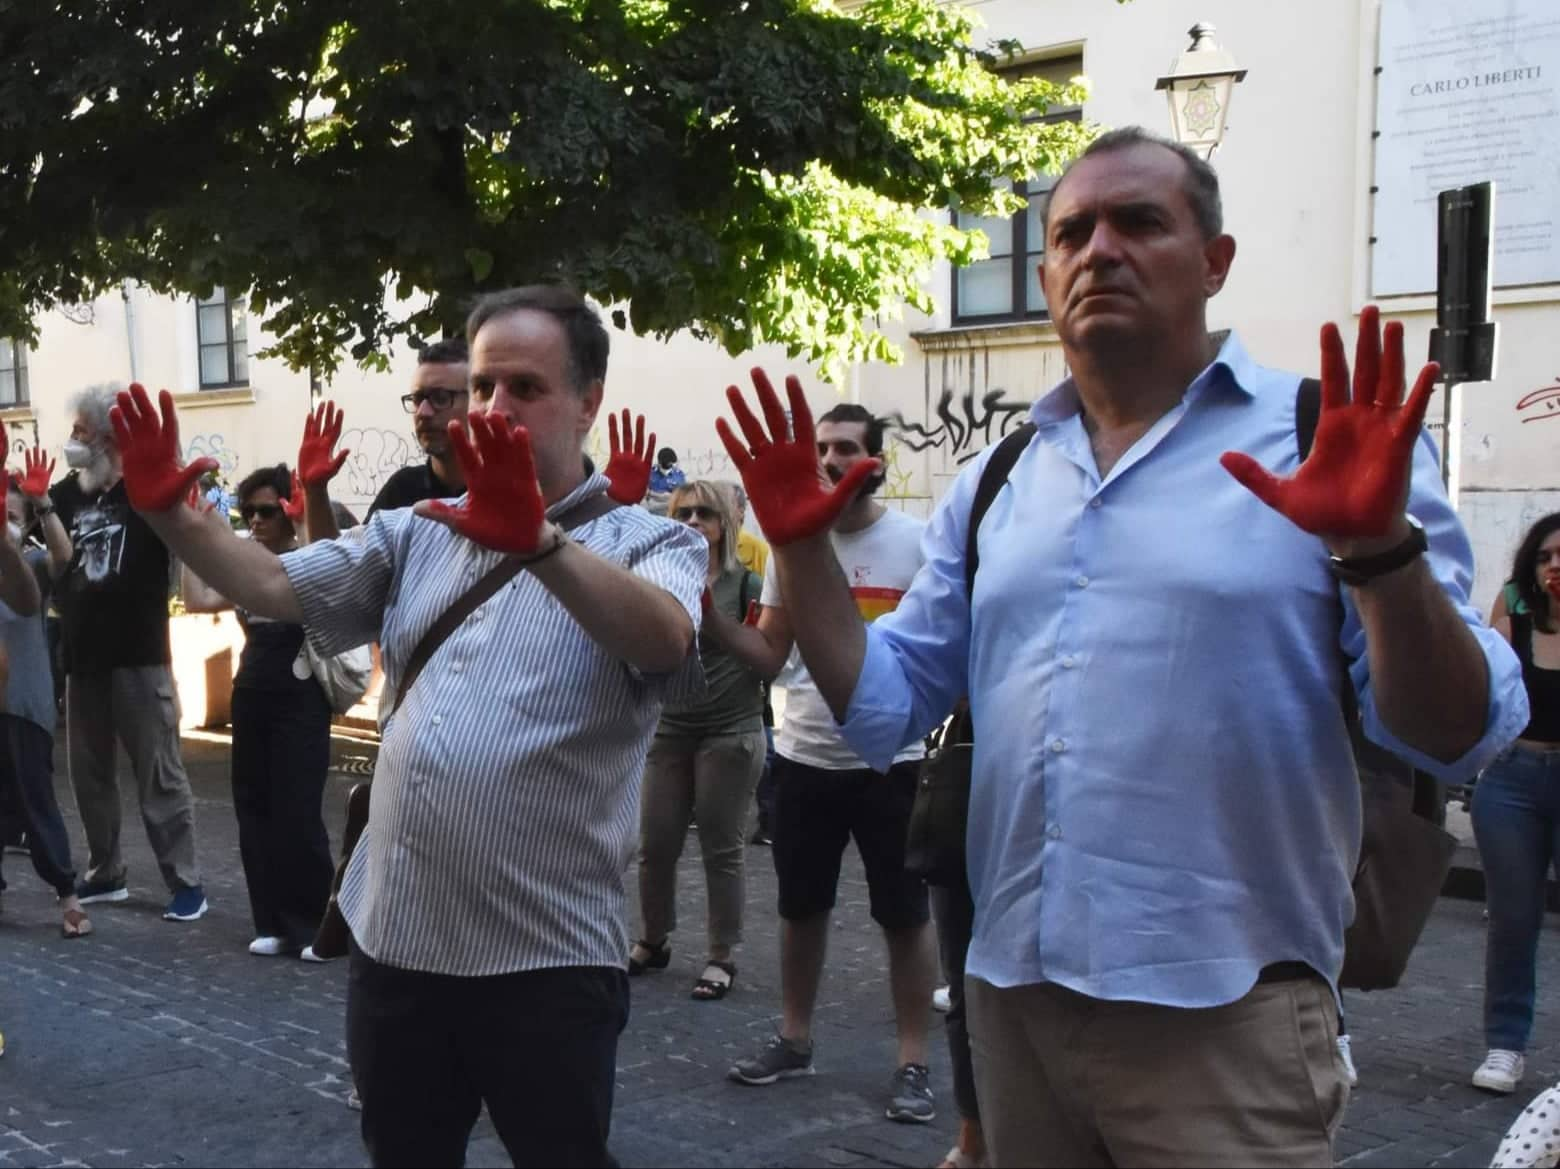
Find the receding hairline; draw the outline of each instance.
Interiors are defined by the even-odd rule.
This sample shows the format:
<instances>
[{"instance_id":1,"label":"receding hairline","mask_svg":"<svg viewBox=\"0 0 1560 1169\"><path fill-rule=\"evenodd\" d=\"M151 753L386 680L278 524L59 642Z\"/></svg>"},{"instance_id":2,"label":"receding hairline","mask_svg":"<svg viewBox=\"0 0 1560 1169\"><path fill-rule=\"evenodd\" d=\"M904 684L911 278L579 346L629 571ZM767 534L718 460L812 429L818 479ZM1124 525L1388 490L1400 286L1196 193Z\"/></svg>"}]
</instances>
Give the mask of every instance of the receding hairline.
<instances>
[{"instance_id":1,"label":"receding hairline","mask_svg":"<svg viewBox=\"0 0 1560 1169\"><path fill-rule=\"evenodd\" d=\"M1091 160L1126 154L1139 149L1152 148L1180 163L1180 179L1176 187L1192 220L1209 240L1223 232L1222 207L1217 206L1221 193L1215 185L1216 208L1220 222L1216 225L1205 224L1199 210L1195 187L1198 180L1191 161L1176 144L1151 134L1111 141L1109 136L1080 155L1066 167L1043 198L1041 212L1042 229L1048 236L1053 202L1073 172ZM1208 231L1209 226L1216 226L1216 230Z\"/></svg>"}]
</instances>

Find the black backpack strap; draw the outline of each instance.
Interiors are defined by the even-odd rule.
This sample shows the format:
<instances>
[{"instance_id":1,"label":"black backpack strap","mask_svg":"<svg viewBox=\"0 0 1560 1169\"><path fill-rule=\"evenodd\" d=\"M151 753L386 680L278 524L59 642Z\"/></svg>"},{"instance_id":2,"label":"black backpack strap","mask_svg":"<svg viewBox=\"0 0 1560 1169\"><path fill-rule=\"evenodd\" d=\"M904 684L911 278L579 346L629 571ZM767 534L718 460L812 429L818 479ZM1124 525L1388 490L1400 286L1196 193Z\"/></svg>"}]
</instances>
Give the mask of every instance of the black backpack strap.
<instances>
[{"instance_id":1,"label":"black backpack strap","mask_svg":"<svg viewBox=\"0 0 1560 1169\"><path fill-rule=\"evenodd\" d=\"M1034 435L1036 428L1033 423L1025 423L1005 436L998 445L982 471L971 508L966 545L966 574L967 595L972 595L974 581L979 562L978 534L981 523L995 497L1007 480L1014 465Z\"/></svg>"},{"instance_id":2,"label":"black backpack strap","mask_svg":"<svg viewBox=\"0 0 1560 1169\"><path fill-rule=\"evenodd\" d=\"M1314 378L1304 378L1299 382L1296 393L1296 434L1298 451L1302 463L1308 456L1313 444L1319 420L1321 405L1321 382Z\"/></svg>"}]
</instances>

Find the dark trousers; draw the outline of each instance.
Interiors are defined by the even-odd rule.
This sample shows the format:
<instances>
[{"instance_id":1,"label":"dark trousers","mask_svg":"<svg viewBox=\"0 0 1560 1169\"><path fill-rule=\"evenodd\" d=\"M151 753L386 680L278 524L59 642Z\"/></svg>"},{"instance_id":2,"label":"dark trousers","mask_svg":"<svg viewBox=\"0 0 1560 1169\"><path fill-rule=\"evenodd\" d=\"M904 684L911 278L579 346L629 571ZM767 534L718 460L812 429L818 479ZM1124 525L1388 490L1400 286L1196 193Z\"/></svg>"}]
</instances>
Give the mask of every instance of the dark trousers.
<instances>
[{"instance_id":1,"label":"dark trousers","mask_svg":"<svg viewBox=\"0 0 1560 1169\"><path fill-rule=\"evenodd\" d=\"M18 824L27 832L31 859L36 873L62 897L74 893L75 881L68 834L56 799L53 782L53 736L26 718L0 713L0 789Z\"/></svg>"},{"instance_id":2,"label":"dark trousers","mask_svg":"<svg viewBox=\"0 0 1560 1169\"><path fill-rule=\"evenodd\" d=\"M949 986L950 1008L944 1018L953 1078L955 1102L961 1119L977 1123L980 1119L970 1044L965 993L965 962L973 930L974 906L967 879L962 873L956 885L929 885L932 911L936 924L943 972Z\"/></svg>"},{"instance_id":3,"label":"dark trousers","mask_svg":"<svg viewBox=\"0 0 1560 1169\"><path fill-rule=\"evenodd\" d=\"M361 1131L374 1166L464 1166L468 1137L484 1104L515 1166L615 1166L608 1148L618 1037L628 1018L629 996L625 971L606 967L565 967L485 977L457 977L404 970L371 959L353 944L348 990L347 1041L353 1077L363 1104Z\"/></svg>"},{"instance_id":4,"label":"dark trousers","mask_svg":"<svg viewBox=\"0 0 1560 1169\"><path fill-rule=\"evenodd\" d=\"M282 937L298 949L312 941L326 907L334 868L321 808L330 754L330 709L319 687L311 682L295 690L270 691L237 686L232 699L233 742L231 772L241 856L257 935Z\"/></svg>"}]
</instances>

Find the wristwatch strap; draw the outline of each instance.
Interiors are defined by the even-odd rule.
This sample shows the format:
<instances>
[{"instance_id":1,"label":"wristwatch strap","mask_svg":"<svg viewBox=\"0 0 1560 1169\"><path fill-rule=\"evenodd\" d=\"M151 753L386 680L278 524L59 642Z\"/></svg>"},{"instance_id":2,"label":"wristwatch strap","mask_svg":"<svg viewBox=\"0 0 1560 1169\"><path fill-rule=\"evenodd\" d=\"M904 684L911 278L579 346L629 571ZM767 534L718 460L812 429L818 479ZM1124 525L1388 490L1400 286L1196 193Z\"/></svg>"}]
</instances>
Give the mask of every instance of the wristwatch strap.
<instances>
[{"instance_id":1,"label":"wristwatch strap","mask_svg":"<svg viewBox=\"0 0 1560 1169\"><path fill-rule=\"evenodd\" d=\"M1358 586L1403 567L1425 553L1428 548L1427 536L1422 526L1410 518L1410 534L1399 544L1383 552L1365 557L1343 558L1333 556L1329 558L1329 569L1337 579L1348 585Z\"/></svg>"}]
</instances>

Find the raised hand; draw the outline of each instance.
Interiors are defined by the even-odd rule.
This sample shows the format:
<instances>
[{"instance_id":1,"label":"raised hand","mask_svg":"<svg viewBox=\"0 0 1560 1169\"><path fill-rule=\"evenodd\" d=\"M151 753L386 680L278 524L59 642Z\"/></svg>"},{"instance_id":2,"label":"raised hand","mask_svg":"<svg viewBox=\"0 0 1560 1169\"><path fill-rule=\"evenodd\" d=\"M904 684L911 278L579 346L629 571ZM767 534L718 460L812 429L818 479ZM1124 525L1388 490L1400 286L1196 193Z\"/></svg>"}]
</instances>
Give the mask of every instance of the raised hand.
<instances>
[{"instance_id":1,"label":"raised hand","mask_svg":"<svg viewBox=\"0 0 1560 1169\"><path fill-rule=\"evenodd\" d=\"M25 454L24 465L25 471L20 480L21 489L24 495L33 500L41 500L47 495L55 464L54 460L50 459L39 448L35 447Z\"/></svg>"},{"instance_id":2,"label":"raised hand","mask_svg":"<svg viewBox=\"0 0 1560 1169\"><path fill-rule=\"evenodd\" d=\"M296 476L306 486L318 486L329 482L339 471L350 453L347 449L333 455L334 448L342 433L343 415L331 400L320 404L306 419L304 435L300 445Z\"/></svg>"},{"instance_id":3,"label":"raised hand","mask_svg":"<svg viewBox=\"0 0 1560 1169\"><path fill-rule=\"evenodd\" d=\"M279 499L279 506L290 521L295 525L304 519L306 508L305 490L297 470L292 471L290 496Z\"/></svg>"},{"instance_id":4,"label":"raised hand","mask_svg":"<svg viewBox=\"0 0 1560 1169\"><path fill-rule=\"evenodd\" d=\"M191 483L185 499L185 505L202 516L208 516L214 512L216 505L204 496L198 483Z\"/></svg>"},{"instance_id":5,"label":"raised hand","mask_svg":"<svg viewBox=\"0 0 1560 1169\"><path fill-rule=\"evenodd\" d=\"M856 495L863 482L880 467L877 459L859 461L830 491L820 474L813 420L798 378L788 375L786 384L791 407L791 433L789 438L785 412L765 372L756 366L751 373L758 400L770 430L767 436L736 386L727 387L727 399L748 443L739 441L724 418L717 420L717 430L742 480L756 517L771 545L780 546L827 531Z\"/></svg>"},{"instance_id":6,"label":"raised hand","mask_svg":"<svg viewBox=\"0 0 1560 1169\"><path fill-rule=\"evenodd\" d=\"M455 457L464 474L467 487L466 501L457 507L440 501L421 501L413 508L416 515L442 523L474 542L502 553L526 556L537 552L545 525L545 509L526 428L517 426L511 433L502 417L474 412L469 415L470 439L457 419L448 428Z\"/></svg>"},{"instance_id":7,"label":"raised hand","mask_svg":"<svg viewBox=\"0 0 1560 1169\"><path fill-rule=\"evenodd\" d=\"M1439 367L1433 362L1423 367L1406 402L1403 397L1405 368L1402 324L1390 321L1381 335L1378 308L1368 305L1361 314L1351 397L1349 370L1338 328L1329 322L1321 331L1321 411L1311 452L1292 478L1275 478L1246 453L1226 452L1220 462L1244 486L1304 530L1322 537L1336 553L1348 541L1370 541L1385 537L1404 519L1413 453Z\"/></svg>"},{"instance_id":8,"label":"raised hand","mask_svg":"<svg viewBox=\"0 0 1560 1169\"><path fill-rule=\"evenodd\" d=\"M110 416L121 458L123 477L132 507L141 512L163 512L178 506L190 486L206 473L219 468L216 459L204 457L182 466L177 420L171 395L164 389L159 394L160 420L144 387L133 382L128 391L118 393L118 404L110 409Z\"/></svg>"},{"instance_id":9,"label":"raised hand","mask_svg":"<svg viewBox=\"0 0 1560 1169\"><path fill-rule=\"evenodd\" d=\"M646 442L644 415L638 415L633 445L627 446L630 434L630 411L625 408L622 412L622 446L620 440L617 415L608 414L610 457L605 473L610 481L608 496L623 505L636 505L643 500L648 490L657 435L651 431Z\"/></svg>"}]
</instances>

